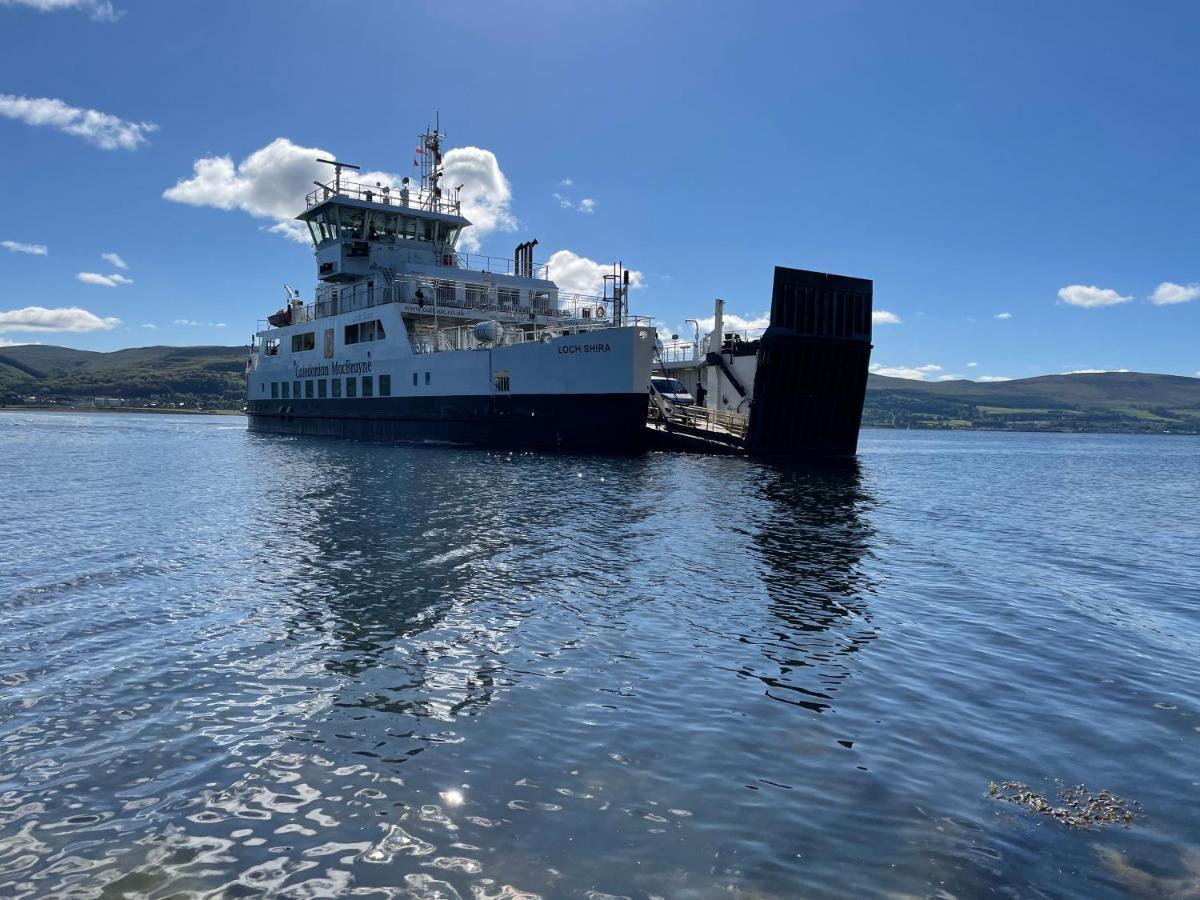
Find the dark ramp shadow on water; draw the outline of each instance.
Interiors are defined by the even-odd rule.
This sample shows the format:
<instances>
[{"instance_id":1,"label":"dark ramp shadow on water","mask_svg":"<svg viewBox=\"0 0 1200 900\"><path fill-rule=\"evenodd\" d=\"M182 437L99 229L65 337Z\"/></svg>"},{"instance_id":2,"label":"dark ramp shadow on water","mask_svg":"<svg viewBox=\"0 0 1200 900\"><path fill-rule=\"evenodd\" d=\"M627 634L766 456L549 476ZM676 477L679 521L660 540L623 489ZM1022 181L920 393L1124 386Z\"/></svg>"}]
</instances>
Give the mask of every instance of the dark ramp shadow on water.
<instances>
[{"instance_id":1,"label":"dark ramp shadow on water","mask_svg":"<svg viewBox=\"0 0 1200 900\"><path fill-rule=\"evenodd\" d=\"M862 567L872 539L872 527L864 514L874 502L864 487L856 462L836 467L759 468L757 491L764 502L758 508L753 543L763 564L761 580L769 598L768 605L775 626L754 638L763 653L778 669L777 673L742 671L761 679L770 698L818 712L828 709L836 692L852 674L852 657L877 637L867 600L874 587Z\"/></svg>"}]
</instances>

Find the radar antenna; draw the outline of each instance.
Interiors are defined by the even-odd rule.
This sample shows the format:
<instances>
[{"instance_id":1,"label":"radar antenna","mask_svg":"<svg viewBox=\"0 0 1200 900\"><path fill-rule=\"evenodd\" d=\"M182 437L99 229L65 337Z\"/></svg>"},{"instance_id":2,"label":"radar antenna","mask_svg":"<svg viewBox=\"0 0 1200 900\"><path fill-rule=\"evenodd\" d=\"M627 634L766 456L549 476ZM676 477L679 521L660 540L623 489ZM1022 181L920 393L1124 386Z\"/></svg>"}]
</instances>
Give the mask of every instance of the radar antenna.
<instances>
[{"instance_id":1,"label":"radar antenna","mask_svg":"<svg viewBox=\"0 0 1200 900\"><path fill-rule=\"evenodd\" d=\"M334 193L340 193L341 179L341 173L343 168L355 170L360 170L360 166L345 163L332 160L318 158L316 161L320 163L332 165L335 171L334 188Z\"/></svg>"}]
</instances>

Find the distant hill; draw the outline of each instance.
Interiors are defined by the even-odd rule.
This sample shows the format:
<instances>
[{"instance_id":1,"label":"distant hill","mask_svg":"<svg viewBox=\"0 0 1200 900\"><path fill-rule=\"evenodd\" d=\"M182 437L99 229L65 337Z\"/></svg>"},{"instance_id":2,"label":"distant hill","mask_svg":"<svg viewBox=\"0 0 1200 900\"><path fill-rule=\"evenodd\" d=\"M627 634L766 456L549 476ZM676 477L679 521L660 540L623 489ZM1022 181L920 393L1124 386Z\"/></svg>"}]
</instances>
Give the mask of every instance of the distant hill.
<instances>
[{"instance_id":1,"label":"distant hill","mask_svg":"<svg viewBox=\"0 0 1200 900\"><path fill-rule=\"evenodd\" d=\"M218 346L178 347L158 346L128 349L105 353L45 345L0 346L0 400L11 403L31 396L46 400L76 400L97 397L113 397L144 401L201 403L211 406L230 408L240 407L244 397L244 374L247 348Z\"/></svg>"},{"instance_id":2,"label":"distant hill","mask_svg":"<svg viewBox=\"0 0 1200 900\"><path fill-rule=\"evenodd\" d=\"M1138 373L1101 373L1047 376L986 384L968 381L924 382L870 375L862 421L865 426L907 428L1173 433L1200 433L1200 378ZM98 397L115 397L143 405L150 402L199 404L217 408L240 408L244 402L246 348L218 346L180 347L153 346L103 353L43 345L0 347L0 402L13 403L32 397L42 400L78 401Z\"/></svg>"},{"instance_id":3,"label":"distant hill","mask_svg":"<svg viewBox=\"0 0 1200 900\"><path fill-rule=\"evenodd\" d=\"M864 424L876 427L1129 432L1156 433L1200 433L1200 378L1140 373L1099 373L1045 376L1002 382L978 383L965 380L924 382L870 375L864 411Z\"/></svg>"}]
</instances>

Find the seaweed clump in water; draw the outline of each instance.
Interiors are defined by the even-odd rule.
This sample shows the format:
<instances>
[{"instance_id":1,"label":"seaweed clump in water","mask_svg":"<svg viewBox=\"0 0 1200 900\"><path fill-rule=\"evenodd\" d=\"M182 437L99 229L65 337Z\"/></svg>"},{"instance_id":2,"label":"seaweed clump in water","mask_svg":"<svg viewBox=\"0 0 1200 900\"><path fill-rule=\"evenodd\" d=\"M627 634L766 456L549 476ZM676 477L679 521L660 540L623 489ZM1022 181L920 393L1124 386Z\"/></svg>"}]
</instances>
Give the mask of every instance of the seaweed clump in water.
<instances>
[{"instance_id":1,"label":"seaweed clump in water","mask_svg":"<svg viewBox=\"0 0 1200 900\"><path fill-rule=\"evenodd\" d=\"M1073 788L1063 788L1058 791L1060 805L1053 804L1044 796L1019 782L1005 781L999 783L990 782L988 795L1023 807L1054 819L1069 827L1083 829L1114 824L1121 824L1128 828L1133 821L1135 804L1128 803L1109 791L1104 790L1094 793L1081 784Z\"/></svg>"}]
</instances>

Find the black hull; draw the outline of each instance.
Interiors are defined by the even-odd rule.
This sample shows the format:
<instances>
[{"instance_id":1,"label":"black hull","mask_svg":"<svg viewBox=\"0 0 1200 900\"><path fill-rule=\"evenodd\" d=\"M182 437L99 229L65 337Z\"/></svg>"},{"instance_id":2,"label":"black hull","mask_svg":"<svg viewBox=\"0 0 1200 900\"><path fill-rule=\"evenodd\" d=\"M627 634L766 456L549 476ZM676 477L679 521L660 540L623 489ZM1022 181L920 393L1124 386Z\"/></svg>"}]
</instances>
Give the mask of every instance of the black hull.
<instances>
[{"instance_id":1,"label":"black hull","mask_svg":"<svg viewBox=\"0 0 1200 900\"><path fill-rule=\"evenodd\" d=\"M547 448L605 452L640 452L647 447L647 397L643 394L624 393L595 395L522 395L392 398L257 400L248 402L249 430L256 432L412 443L439 443L511 448Z\"/></svg>"}]
</instances>

